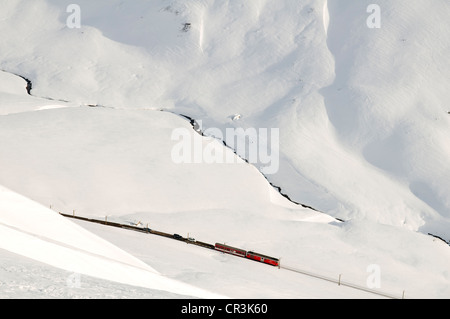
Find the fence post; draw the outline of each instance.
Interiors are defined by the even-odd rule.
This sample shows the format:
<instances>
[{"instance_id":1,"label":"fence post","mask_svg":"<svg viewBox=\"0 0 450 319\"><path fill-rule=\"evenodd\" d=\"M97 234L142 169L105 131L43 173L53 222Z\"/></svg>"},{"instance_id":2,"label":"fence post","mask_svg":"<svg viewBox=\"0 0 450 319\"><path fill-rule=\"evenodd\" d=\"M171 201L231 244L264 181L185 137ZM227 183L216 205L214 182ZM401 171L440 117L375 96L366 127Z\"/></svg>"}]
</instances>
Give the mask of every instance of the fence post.
<instances>
[{"instance_id":1,"label":"fence post","mask_svg":"<svg viewBox=\"0 0 450 319\"><path fill-rule=\"evenodd\" d=\"M342 274L339 274L339 279L338 284L340 287L341 283L341 278Z\"/></svg>"}]
</instances>

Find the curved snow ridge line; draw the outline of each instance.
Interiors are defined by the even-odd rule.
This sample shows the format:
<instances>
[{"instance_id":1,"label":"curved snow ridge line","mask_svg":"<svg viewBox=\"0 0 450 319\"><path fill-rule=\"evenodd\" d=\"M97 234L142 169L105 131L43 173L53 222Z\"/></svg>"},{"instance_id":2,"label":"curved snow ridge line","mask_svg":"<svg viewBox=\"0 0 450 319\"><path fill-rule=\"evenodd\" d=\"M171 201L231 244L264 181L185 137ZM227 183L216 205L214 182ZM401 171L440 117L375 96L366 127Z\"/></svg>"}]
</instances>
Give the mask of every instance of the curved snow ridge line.
<instances>
[{"instance_id":1,"label":"curved snow ridge line","mask_svg":"<svg viewBox=\"0 0 450 319\"><path fill-rule=\"evenodd\" d=\"M21 75L11 72L7 71L2 69L1 71L15 76L19 77L25 81L27 85L26 84L26 88L27 94L31 96L32 84L31 80Z\"/></svg>"},{"instance_id":2,"label":"curved snow ridge line","mask_svg":"<svg viewBox=\"0 0 450 319\"><path fill-rule=\"evenodd\" d=\"M264 175L258 168L258 170L271 186L277 190L280 195L284 197L289 201L294 204L302 207L308 209L310 209L319 213L326 214L311 206L297 202L291 199L289 195L283 192L281 187L275 185L270 181L266 175ZM193 127L194 131L203 136L205 136L203 132L199 128L198 124L196 120L186 115L173 112L172 111L156 109L146 108L141 110L161 111L171 113L182 117L189 120L192 127ZM27 82L27 91L29 95L31 95L32 83L31 81L23 76L10 72L2 70L4 72L12 74L19 77L23 79ZM126 109L112 106L107 106L95 104L85 104L84 106L95 108L96 107L106 108L115 110L118 109ZM238 155L236 151L227 145L225 141L222 141L223 145L229 149L233 151L233 153L247 163L250 164L248 160ZM328 11L327 6L327 2L326 0L324 10ZM54 101L54 99L48 97L43 99L45 99ZM43 109L50 109L54 107L48 107L46 108L40 108ZM63 100L59 100L64 102L69 103L69 101Z\"/></svg>"},{"instance_id":3,"label":"curved snow ridge line","mask_svg":"<svg viewBox=\"0 0 450 319\"><path fill-rule=\"evenodd\" d=\"M312 210L318 213L324 214L328 216L329 215L309 205L294 201L288 194L284 193L281 187L276 185L272 183L266 175L258 169L257 170L265 179L279 194L285 198L290 202L296 205L303 207L303 208ZM184 114L180 114L167 110L160 110L162 111L171 113L187 119L190 123L194 131L200 135L206 137L208 137L217 138L213 136L208 136L204 134L204 133L200 128L197 121L193 118ZM231 150L237 156L242 160L248 164L251 165L249 161L238 154L236 151L226 144L227 141L221 140L222 144L227 148ZM330 217L335 219L336 221L343 222L343 220L335 218L331 216ZM253 164L252 166L256 168Z\"/></svg>"},{"instance_id":4,"label":"curved snow ridge line","mask_svg":"<svg viewBox=\"0 0 450 319\"><path fill-rule=\"evenodd\" d=\"M28 78L22 75L12 72L7 71L2 69L1 71L18 77L22 79L26 82L26 86L25 88L28 95L33 97L47 100L52 101L56 101L60 102L69 103L69 101L62 99L56 99L49 97L42 97L34 96L31 92L33 88L33 84L31 80Z\"/></svg>"},{"instance_id":5,"label":"curved snow ridge line","mask_svg":"<svg viewBox=\"0 0 450 319\"><path fill-rule=\"evenodd\" d=\"M80 226L65 219L46 207L23 196L0 186L0 224L4 225L43 240L50 241L59 245L82 251L103 257L119 260L130 265L141 267L156 273L155 269L152 269L144 262L105 240L93 234Z\"/></svg>"},{"instance_id":6,"label":"curved snow ridge line","mask_svg":"<svg viewBox=\"0 0 450 319\"><path fill-rule=\"evenodd\" d=\"M132 264L127 262L112 258L105 255L102 255L73 246L54 239L22 230L17 227L0 222L0 227L6 227L12 230L35 238L45 242L69 249L75 251L95 257L102 258L108 260L112 262L120 263L128 266L138 268L143 270L152 272L156 274L161 274L149 266L143 263L142 266L136 264Z\"/></svg>"},{"instance_id":7,"label":"curved snow ridge line","mask_svg":"<svg viewBox=\"0 0 450 319\"><path fill-rule=\"evenodd\" d=\"M2 69L0 71L13 75L22 79L26 82L26 90L28 95L33 97L46 100L67 103L72 103L71 101L63 99L57 99L50 97L41 97L31 94L31 90L33 89L33 85L31 80L26 77L19 74L7 71ZM79 106L96 107L107 108L111 109L124 110L129 110L134 108L122 108L118 107L101 105L97 104L90 103L86 103ZM59 108L63 108L66 106L58 105L50 105L48 106L44 106L38 109L39 110L45 110ZM143 110L152 110L157 111L160 109L154 108L136 108L134 109Z\"/></svg>"},{"instance_id":8,"label":"curved snow ridge line","mask_svg":"<svg viewBox=\"0 0 450 319\"><path fill-rule=\"evenodd\" d=\"M225 299L226 297L206 291L202 289L189 285L137 267L122 263L102 257L94 256L83 251L79 251L49 242L3 225L0 225L0 248L67 271L88 276L135 286L158 290L168 291L177 294L202 298L216 298Z\"/></svg>"}]
</instances>

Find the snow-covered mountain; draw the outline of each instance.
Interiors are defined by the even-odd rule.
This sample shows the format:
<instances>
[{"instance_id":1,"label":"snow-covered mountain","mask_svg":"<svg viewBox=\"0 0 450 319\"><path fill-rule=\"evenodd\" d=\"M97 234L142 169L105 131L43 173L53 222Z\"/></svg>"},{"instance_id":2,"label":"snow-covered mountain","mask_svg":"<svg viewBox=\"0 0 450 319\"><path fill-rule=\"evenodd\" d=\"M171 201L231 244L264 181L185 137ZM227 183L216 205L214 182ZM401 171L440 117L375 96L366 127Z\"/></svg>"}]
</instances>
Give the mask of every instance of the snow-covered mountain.
<instances>
[{"instance_id":1,"label":"snow-covered mountain","mask_svg":"<svg viewBox=\"0 0 450 319\"><path fill-rule=\"evenodd\" d=\"M56 211L125 222L141 221L169 233L189 233L206 242L222 242L282 257L283 263L332 277L340 276L365 287L371 264L381 268L381 289L413 297L449 298L450 246L429 233L450 242L450 171L447 163L450 158L449 67L446 57L450 55L449 23L450 5L447 0L385 1L308 0L296 1L130 0L72 1L52 0L20 1L0 0L2 40L0 44L0 197L0 254L7 260L16 260L26 268L49 269L59 276L59 297L68 296L64 277L74 273L109 282L99 296L197 297L268 298L366 298L368 294L272 269L157 238L150 238L63 219ZM228 130L279 132L267 142L249 139L249 145L271 145L273 171L262 161L216 138ZM173 134L181 131L194 147L233 161L209 163L204 157L192 164L174 161L174 150L179 144ZM50 290L20 291L11 278L17 278L17 267L0 268L0 297L45 295ZM195 133L188 118L200 123L205 136ZM104 269L118 267L110 274Z\"/></svg>"}]
</instances>

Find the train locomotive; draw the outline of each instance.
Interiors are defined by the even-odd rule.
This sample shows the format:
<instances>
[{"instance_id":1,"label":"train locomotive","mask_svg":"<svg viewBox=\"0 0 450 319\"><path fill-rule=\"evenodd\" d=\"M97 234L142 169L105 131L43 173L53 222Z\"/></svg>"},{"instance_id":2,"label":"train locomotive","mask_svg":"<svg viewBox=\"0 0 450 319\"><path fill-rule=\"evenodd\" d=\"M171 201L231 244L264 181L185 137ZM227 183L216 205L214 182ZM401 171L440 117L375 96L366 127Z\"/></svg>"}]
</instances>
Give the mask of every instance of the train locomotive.
<instances>
[{"instance_id":1,"label":"train locomotive","mask_svg":"<svg viewBox=\"0 0 450 319\"><path fill-rule=\"evenodd\" d=\"M215 245L215 249L222 252L241 257L264 263L273 266L280 266L280 260L277 258L272 257L260 254L255 252L243 250L243 249L230 246L224 244L216 243Z\"/></svg>"}]
</instances>

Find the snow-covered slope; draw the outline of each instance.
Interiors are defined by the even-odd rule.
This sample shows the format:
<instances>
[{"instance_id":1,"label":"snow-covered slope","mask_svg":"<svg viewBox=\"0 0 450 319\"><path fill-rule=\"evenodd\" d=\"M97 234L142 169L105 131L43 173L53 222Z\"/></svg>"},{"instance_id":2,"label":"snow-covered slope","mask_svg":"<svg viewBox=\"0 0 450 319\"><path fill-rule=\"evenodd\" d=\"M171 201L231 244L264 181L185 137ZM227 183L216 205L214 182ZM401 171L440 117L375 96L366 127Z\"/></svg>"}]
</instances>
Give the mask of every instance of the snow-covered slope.
<instances>
[{"instance_id":1,"label":"snow-covered slope","mask_svg":"<svg viewBox=\"0 0 450 319\"><path fill-rule=\"evenodd\" d=\"M419 296L447 297L449 246L424 235L429 232L450 240L449 170L445 168L450 156L448 101L450 39L446 36L450 6L446 0L424 1L377 1L381 12L381 29L367 27L369 1L281 0L229 1L195 0L77 1L81 14L81 28L69 28L66 23L73 13L66 10L72 1L49 0L25 1L2 1L0 24L2 32L0 74L0 184L56 211L127 221L140 220L167 232L192 233L208 242L224 241L250 249L273 252L287 260L326 273L351 272L357 282L365 281L367 265L376 263L388 274L383 281L396 292L410 287ZM203 128L258 128L279 129L279 171L263 176L258 165L251 165L233 155L234 151L195 133L188 121L177 113L202 121ZM43 246L66 250L67 240L74 240L78 235L64 237L68 221L33 225L32 237L22 221L42 216L9 201L10 191L3 191L4 201L0 215L5 236ZM174 142L172 132L183 129L194 143L229 155L234 164L177 164L173 159ZM12 241L2 248L64 268L53 255L26 251ZM141 257L147 254L102 233L107 240ZM270 182L295 201L313 207L323 213L295 205L277 192ZM95 248L99 240L84 233L87 247ZM149 266L160 262L147 255L145 262ZM413 276L424 276L420 283L410 284ZM214 286L219 294L230 295L230 291ZM211 292L211 280L199 285ZM31 95L26 94L27 78L32 85ZM282 297L283 284L273 296ZM205 262L211 270L218 265ZM181 276L189 285L196 283ZM240 296L251 297L249 290Z\"/></svg>"},{"instance_id":2,"label":"snow-covered slope","mask_svg":"<svg viewBox=\"0 0 450 319\"><path fill-rule=\"evenodd\" d=\"M36 1L32 5L19 1L8 2L2 12L2 29L6 35L2 44L2 68L25 76L33 81L33 95L85 104L99 104L113 107L167 109L203 120L204 127L281 127L281 163L279 171L269 178L292 198L343 219L363 217L389 224L402 225L414 230L433 231L448 237L447 231L436 224L447 224L450 205L446 196L449 177L444 165L450 153L447 141L449 122L446 102L448 98L448 38L445 33L449 8L448 1L438 0L429 9L427 1L419 1L412 5L407 1L384 1L378 4L381 10L381 29L372 29L367 26L369 0L351 4L345 1L255 1L251 2L229 1L161 1L113 1L101 2L79 1L82 16L80 30L66 27L68 1ZM229 119L235 113L243 115L237 124ZM183 31L184 23L191 23L190 29Z\"/></svg>"},{"instance_id":3,"label":"snow-covered slope","mask_svg":"<svg viewBox=\"0 0 450 319\"><path fill-rule=\"evenodd\" d=\"M365 177L354 172L355 168L351 167L353 174L343 171L340 185L345 193L353 181L361 184L360 191L353 189L353 194L342 194L359 214L375 216L378 220L392 224L404 223L415 229L438 232L448 238L450 202L446 193L449 188L450 172L445 165L450 155L449 139L450 119L448 115L449 83L449 67L447 60L450 48L450 41L447 35L450 6L449 1L435 1L431 7L427 1L405 2L377 1L381 11L381 27L377 29L362 28L368 15L360 15L371 1L359 1L357 5L344 1L330 1L329 6L331 19L326 42L335 60L335 75L333 83L323 89L327 114L339 141L344 147L352 150L353 157L364 165L364 172L374 172ZM440 228L435 221L442 223Z\"/></svg>"},{"instance_id":4,"label":"snow-covered slope","mask_svg":"<svg viewBox=\"0 0 450 319\"><path fill-rule=\"evenodd\" d=\"M213 293L209 293L162 276L150 266L126 252L69 221L55 212L1 187L0 192L0 248L79 275L84 275L130 285L165 291L181 295L203 298L217 298L222 296Z\"/></svg>"}]
</instances>

